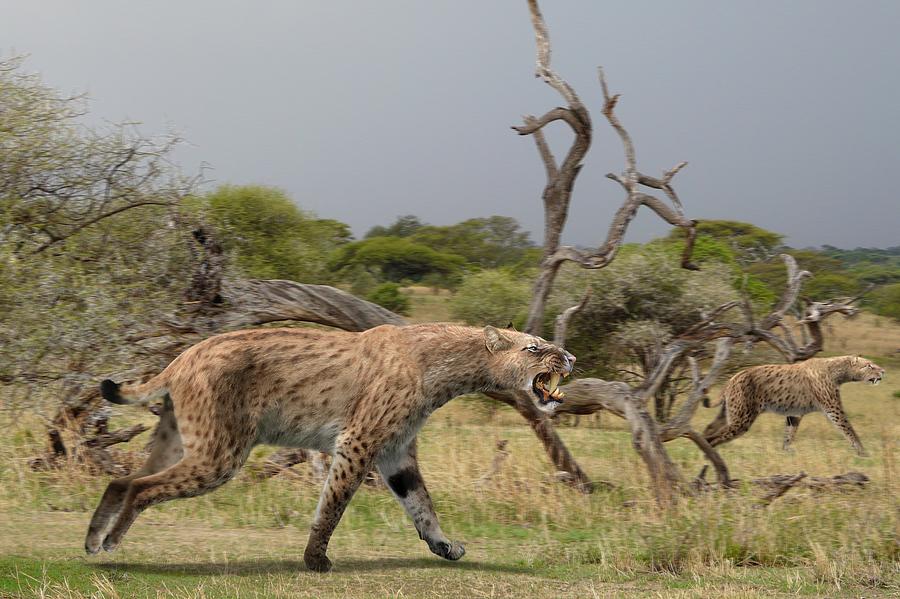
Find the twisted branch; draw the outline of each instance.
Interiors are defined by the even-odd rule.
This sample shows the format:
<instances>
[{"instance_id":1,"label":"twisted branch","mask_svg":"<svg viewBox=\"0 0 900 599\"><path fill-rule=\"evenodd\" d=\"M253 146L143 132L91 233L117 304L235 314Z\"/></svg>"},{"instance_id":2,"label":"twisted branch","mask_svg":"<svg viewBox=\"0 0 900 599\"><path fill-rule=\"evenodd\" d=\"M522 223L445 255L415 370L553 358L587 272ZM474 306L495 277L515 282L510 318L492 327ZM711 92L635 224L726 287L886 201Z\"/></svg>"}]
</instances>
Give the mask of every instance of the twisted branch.
<instances>
[{"instance_id":1,"label":"twisted branch","mask_svg":"<svg viewBox=\"0 0 900 599\"><path fill-rule=\"evenodd\" d=\"M699 369L693 355L688 358L691 364L693 385L691 391L686 400L681 406L677 414L662 426L660 433L664 442L685 435L689 436L691 431L690 422L702 399L706 397L710 388L717 380L720 372L729 358L734 342L732 338L721 338L717 341L717 345L712 364L708 369L706 375L701 379Z\"/></svg>"},{"instance_id":2,"label":"twisted branch","mask_svg":"<svg viewBox=\"0 0 900 599\"><path fill-rule=\"evenodd\" d=\"M622 142L625 155L626 167L626 185L633 182L636 183L639 177L637 172L636 157L633 143L630 136L615 114L614 110L620 97L620 94L610 95L602 66L598 68L598 75L604 99L604 104L602 112L610 124L619 136Z\"/></svg>"},{"instance_id":3,"label":"twisted branch","mask_svg":"<svg viewBox=\"0 0 900 599\"><path fill-rule=\"evenodd\" d=\"M551 50L548 30L536 0L529 0L528 4L536 42L536 75L557 91L566 102L568 106L554 108L539 118L527 115L524 119L524 125L512 128L520 135L533 135L546 171L547 179L542 195L544 207L544 258L541 272L537 278L525 330L540 335L544 308L560 264L549 259L559 247L562 230L566 222L572 189L592 140L592 126L589 113L574 89L550 67ZM573 131L574 139L562 163L558 166L540 130L548 124L558 120L566 122Z\"/></svg>"},{"instance_id":4,"label":"twisted branch","mask_svg":"<svg viewBox=\"0 0 900 599\"><path fill-rule=\"evenodd\" d=\"M536 0L528 0L532 23L535 33L537 52L535 76L541 78L549 85L559 92L579 118L587 116L587 112L578 96L572 87L555 72L550 68L551 52L549 33L547 27ZM589 126L589 117L583 122Z\"/></svg>"},{"instance_id":5,"label":"twisted branch","mask_svg":"<svg viewBox=\"0 0 900 599\"><path fill-rule=\"evenodd\" d=\"M568 323L572 317L586 306L592 294L592 288L588 287L581 301L577 304L568 308L558 315L555 320L554 335L553 343L561 348L565 345Z\"/></svg>"}]
</instances>

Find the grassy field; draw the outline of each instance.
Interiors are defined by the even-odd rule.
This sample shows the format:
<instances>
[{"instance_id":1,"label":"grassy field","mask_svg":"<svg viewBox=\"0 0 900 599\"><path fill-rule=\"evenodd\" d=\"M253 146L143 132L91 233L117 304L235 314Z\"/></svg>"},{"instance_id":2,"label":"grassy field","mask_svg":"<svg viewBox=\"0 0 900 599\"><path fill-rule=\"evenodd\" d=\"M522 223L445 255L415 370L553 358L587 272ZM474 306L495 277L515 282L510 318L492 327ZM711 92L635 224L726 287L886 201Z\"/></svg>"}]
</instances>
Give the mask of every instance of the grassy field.
<instances>
[{"instance_id":1,"label":"grassy field","mask_svg":"<svg viewBox=\"0 0 900 599\"><path fill-rule=\"evenodd\" d=\"M885 382L876 387L853 384L843 387L847 412L872 457L858 458L840 434L819 414L803 420L793 454L780 451L782 418L764 414L749 434L722 449L734 476L743 480L771 474L805 472L823 477L858 469L873 479L867 489L825 494L796 489L763 508L753 487L683 499L673 510L660 514L647 490L647 477L623 423L607 414L583 419L577 427L563 422L559 431L592 478L611 482L615 488L585 496L553 481L550 464L535 437L513 411L467 397L452 402L432 416L419 439L422 468L446 534L467 544L467 556L455 564L432 557L399 506L384 488L364 487L352 501L328 549L336 568L326 575L306 573L301 557L319 489L307 465L300 464L294 473L259 482L244 474L213 494L151 508L138 521L116 553L87 558L81 549L86 525L107 481L73 470L39 473L29 471L26 458L43 450L43 425L33 416L0 417L0 597L595 597L648 596L653 597L900 596L900 473L897 469L900 361L891 357L900 345L900 326L869 316L835 325L829 353L862 353L889 368ZM704 463L691 444L676 440L668 445L675 461L692 477ZM509 455L498 475L482 485L478 480L489 470L498 439L507 439ZM117 408L115 425L154 418L138 409ZM713 418L714 410L699 410L698 426ZM252 460L260 460L271 448L258 448ZM426 302L440 302L423 292ZM146 433L131 444L139 447Z\"/></svg>"}]
</instances>

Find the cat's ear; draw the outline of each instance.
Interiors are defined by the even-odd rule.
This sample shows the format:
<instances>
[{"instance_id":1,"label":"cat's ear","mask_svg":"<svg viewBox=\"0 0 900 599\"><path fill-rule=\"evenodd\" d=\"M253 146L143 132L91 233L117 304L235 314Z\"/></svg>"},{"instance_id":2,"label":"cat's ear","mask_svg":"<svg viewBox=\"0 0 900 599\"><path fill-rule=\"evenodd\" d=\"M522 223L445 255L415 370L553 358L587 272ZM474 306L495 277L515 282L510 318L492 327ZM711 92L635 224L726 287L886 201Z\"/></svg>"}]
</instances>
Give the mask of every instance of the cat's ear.
<instances>
[{"instance_id":1,"label":"cat's ear","mask_svg":"<svg viewBox=\"0 0 900 599\"><path fill-rule=\"evenodd\" d=\"M501 331L492 326L486 326L483 331L484 335L485 345L489 352L494 353L498 351L502 351L508 349L513 345L512 340Z\"/></svg>"}]
</instances>

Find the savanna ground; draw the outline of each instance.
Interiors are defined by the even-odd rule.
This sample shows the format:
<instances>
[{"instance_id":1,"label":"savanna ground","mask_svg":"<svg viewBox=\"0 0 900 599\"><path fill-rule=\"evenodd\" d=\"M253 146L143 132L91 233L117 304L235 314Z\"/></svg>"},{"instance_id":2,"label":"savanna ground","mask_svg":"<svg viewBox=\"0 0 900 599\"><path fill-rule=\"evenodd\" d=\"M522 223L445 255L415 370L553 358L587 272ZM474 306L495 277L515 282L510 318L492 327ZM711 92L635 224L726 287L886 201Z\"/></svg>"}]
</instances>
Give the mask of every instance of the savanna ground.
<instances>
[{"instance_id":1,"label":"savanna ground","mask_svg":"<svg viewBox=\"0 0 900 599\"><path fill-rule=\"evenodd\" d=\"M469 398L458 399L434 414L420 436L420 460L445 533L466 543L467 555L455 564L432 557L399 506L384 488L363 487L350 504L328 550L336 568L326 575L307 573L301 558L319 490L307 465L295 466L295 473L257 482L245 474L212 494L150 508L137 522L117 552L89 558L82 553L83 535L107 480L75 471L33 473L26 459L43 450L43 427L39 418L23 413L0 416L0 597L524 597L712 596L767 597L788 595L876 597L900 595L900 473L897 468L900 403L900 326L865 314L851 322L835 319L826 354L861 353L888 368L886 381L877 387L850 384L844 387L845 408L872 457L858 458L840 434L819 413L804 418L793 454L780 451L783 418L765 414L748 434L723 449L733 475L741 479L802 471L823 477L858 469L873 479L867 489L825 494L796 489L764 508L752 487L683 499L671 512L659 513L647 488L647 477L623 421L604 414L561 423L560 433L592 478L612 482L616 489L585 496L553 481L551 467L534 435L512 410ZM414 320L444 318L443 297L419 290L414 293ZM677 441L667 446L687 476L694 476L704 461L690 443ZM482 486L476 482L490 467L497 439L507 439L510 454L499 474ZM138 408L117 408L115 425L155 419ZM714 417L714 410L699 410L698 428ZM258 447L253 462L272 450ZM148 438L146 432L131 444L137 446Z\"/></svg>"}]
</instances>

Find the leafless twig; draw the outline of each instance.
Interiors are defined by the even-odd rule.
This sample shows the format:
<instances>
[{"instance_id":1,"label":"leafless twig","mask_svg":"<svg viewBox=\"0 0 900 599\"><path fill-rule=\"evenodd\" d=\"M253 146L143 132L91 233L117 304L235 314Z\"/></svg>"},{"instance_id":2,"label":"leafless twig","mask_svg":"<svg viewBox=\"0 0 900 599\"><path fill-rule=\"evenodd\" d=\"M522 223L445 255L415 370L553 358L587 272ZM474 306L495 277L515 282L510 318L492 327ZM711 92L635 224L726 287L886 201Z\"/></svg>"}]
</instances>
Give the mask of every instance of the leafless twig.
<instances>
[{"instance_id":1,"label":"leafless twig","mask_svg":"<svg viewBox=\"0 0 900 599\"><path fill-rule=\"evenodd\" d=\"M592 288L588 287L583 297L579 303L566 309L556 317L555 322L553 343L561 348L565 345L567 330L569 321L574 315L583 310L590 298L592 293Z\"/></svg>"}]
</instances>

